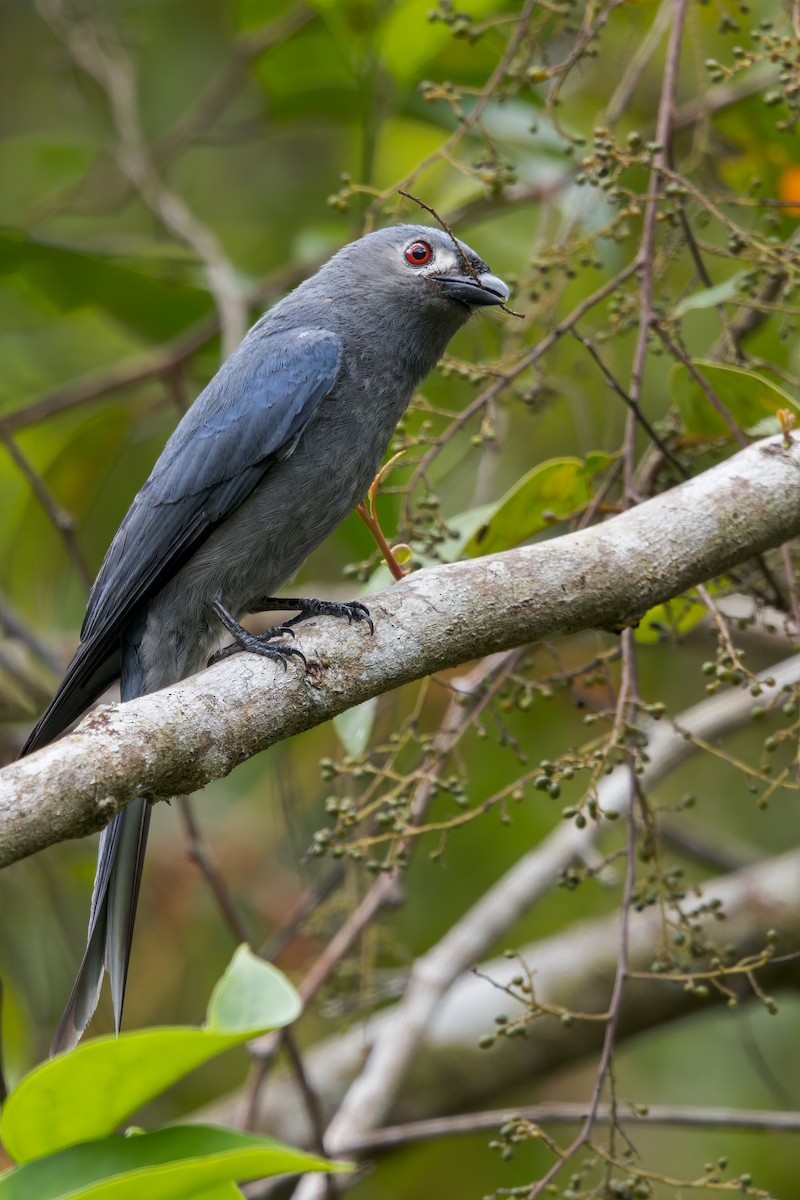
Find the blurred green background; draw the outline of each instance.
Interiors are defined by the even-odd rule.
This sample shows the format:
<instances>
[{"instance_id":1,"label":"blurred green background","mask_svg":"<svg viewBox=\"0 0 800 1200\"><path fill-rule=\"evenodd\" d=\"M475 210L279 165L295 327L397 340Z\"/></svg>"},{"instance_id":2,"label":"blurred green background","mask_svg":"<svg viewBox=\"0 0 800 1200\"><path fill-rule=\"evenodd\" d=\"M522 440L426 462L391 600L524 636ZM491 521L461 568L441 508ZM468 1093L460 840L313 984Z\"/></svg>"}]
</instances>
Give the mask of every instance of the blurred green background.
<instances>
[{"instance_id":1,"label":"blurred green background","mask_svg":"<svg viewBox=\"0 0 800 1200\"><path fill-rule=\"evenodd\" d=\"M472 323L452 344L445 368L428 381L396 440L411 465L394 472L377 505L389 541L412 540L420 563L435 555L442 521L464 532L534 465L559 455L617 454L627 411L576 340L565 336L447 444L409 498L413 464L485 385L637 255L649 170L638 149L655 131L670 3L534 5L529 25L493 95L484 91L517 28L521 5L501 0L464 0L457 10L425 0L320 0L312 5L261 0L115 0L94 6L6 0L0 11L0 545L0 752L10 761L74 649L90 581L120 520L177 420L220 363L219 310L193 231L214 240L248 322L347 240L377 224L430 219L394 191L404 185L436 208L515 290L511 303L525 319L499 314ZM772 203L800 198L791 86L777 76L797 64L797 36L779 0L740 4L690 4L679 75L674 163L692 185L685 211L711 279L702 279L671 195L658 228L654 302L692 356L709 357L738 308L761 287L797 226L797 211ZM306 887L328 875L332 862L307 855L314 832L326 825L325 798L354 788L346 770L332 785L318 765L354 750L328 725L259 756L197 797L194 811L255 944L268 944ZM402 909L380 917L301 1024L303 1043L327 1036L367 1011L521 853L559 823L563 805L581 800L580 778L556 801L532 789L504 823L496 809L449 834L441 856L436 835L418 847ZM635 1101L800 1108L798 1005L787 993L773 1018L758 1003L701 1014L621 1046L617 1089ZM95 855L91 840L59 846L0 875L0 966L5 987L3 1054L11 1080L45 1054L81 954ZM192 860L176 807L159 806L148 856L127 999L128 1026L199 1021L233 939ZM534 685L617 647L613 635L587 634L534 651L518 671L534 698L466 737L457 763L474 806L530 767L585 743L584 713L609 704L615 666L596 683L554 684L548 699ZM797 792L780 793L760 812L741 773L713 758L695 758L659 788L655 800L671 807L689 790L699 799L685 828L744 863L795 846L800 832ZM503 1164L480 1137L406 1150L385 1159L353 1189L357 1198L482 1194L522 1183L550 1160L530 1147ZM797 1196L797 1137L647 1129L635 1141L648 1165L690 1179L722 1153L777 1197ZM701 622L685 632L642 633L639 660L641 695L678 712L706 695L702 663L715 655L715 631ZM369 534L354 515L306 564L300 594L353 597L377 564ZM627 385L636 333L637 279L629 278L581 322L611 371ZM796 316L788 289L747 341L747 353L764 377L797 396ZM591 880L575 890L558 890L503 939L504 946L551 934L618 905L620 891ZM373 879L361 861L347 861L344 883L277 959L298 979ZM381 698L372 742L378 747L418 709L415 737L436 732L448 694L433 684ZM191 1078L158 1107L162 1120L190 1110L243 1081L241 1054ZM498 1107L590 1094L594 1060L490 1099ZM669 432L672 364L652 343L642 409ZM679 445L696 470L733 448L700 420ZM790 652L780 631L747 640L748 665L760 669ZM610 194L591 146L598 127L611 129L616 142ZM764 727L736 737L736 756L758 763ZM47 649L43 658L14 633L8 614L16 614ZM700 880L711 868L673 847L666 856ZM729 294L677 310L688 296L728 282ZM445 794L434 811L443 820L461 809ZM112 63L111 85L85 64ZM165 206L177 200L182 220L164 221ZM786 37L780 55L758 38ZM477 100L482 120L461 128Z\"/></svg>"}]
</instances>

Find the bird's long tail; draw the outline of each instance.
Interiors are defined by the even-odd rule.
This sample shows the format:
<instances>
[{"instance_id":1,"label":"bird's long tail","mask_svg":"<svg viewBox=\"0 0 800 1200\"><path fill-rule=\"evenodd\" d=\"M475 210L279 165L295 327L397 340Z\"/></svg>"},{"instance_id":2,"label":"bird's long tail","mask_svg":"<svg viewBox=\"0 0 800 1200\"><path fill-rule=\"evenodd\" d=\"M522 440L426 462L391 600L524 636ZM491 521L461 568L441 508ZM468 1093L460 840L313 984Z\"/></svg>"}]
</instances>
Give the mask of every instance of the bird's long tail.
<instances>
[{"instance_id":1,"label":"bird's long tail","mask_svg":"<svg viewBox=\"0 0 800 1200\"><path fill-rule=\"evenodd\" d=\"M150 803L143 799L137 799L128 804L102 833L98 853L98 862L92 898L86 949L70 996L51 1047L51 1055L74 1047L82 1035L98 1004L104 970L108 971L111 987L115 1026L118 1033L120 1028L137 901L151 812Z\"/></svg>"},{"instance_id":2,"label":"bird's long tail","mask_svg":"<svg viewBox=\"0 0 800 1200\"><path fill-rule=\"evenodd\" d=\"M120 1030L137 903L151 814L151 805L146 799L135 799L119 812L101 834L90 912L86 947L73 988L51 1046L51 1055L75 1047L83 1034L98 1004L104 971L108 971L111 988L115 1027L117 1034ZM125 701L136 698L146 691L141 665L135 648L128 647L122 658L121 699Z\"/></svg>"}]
</instances>

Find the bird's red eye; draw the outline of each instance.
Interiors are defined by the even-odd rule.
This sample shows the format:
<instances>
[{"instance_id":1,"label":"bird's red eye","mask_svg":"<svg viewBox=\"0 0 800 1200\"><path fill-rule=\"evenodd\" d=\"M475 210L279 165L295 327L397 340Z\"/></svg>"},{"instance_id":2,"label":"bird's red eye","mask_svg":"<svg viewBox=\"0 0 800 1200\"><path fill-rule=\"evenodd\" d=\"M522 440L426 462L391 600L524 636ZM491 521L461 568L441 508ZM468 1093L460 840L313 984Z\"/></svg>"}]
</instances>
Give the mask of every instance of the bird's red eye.
<instances>
[{"instance_id":1,"label":"bird's red eye","mask_svg":"<svg viewBox=\"0 0 800 1200\"><path fill-rule=\"evenodd\" d=\"M412 243L406 250L405 255L406 261L413 266L421 266L426 264L432 259L432 251L429 244L422 241Z\"/></svg>"}]
</instances>

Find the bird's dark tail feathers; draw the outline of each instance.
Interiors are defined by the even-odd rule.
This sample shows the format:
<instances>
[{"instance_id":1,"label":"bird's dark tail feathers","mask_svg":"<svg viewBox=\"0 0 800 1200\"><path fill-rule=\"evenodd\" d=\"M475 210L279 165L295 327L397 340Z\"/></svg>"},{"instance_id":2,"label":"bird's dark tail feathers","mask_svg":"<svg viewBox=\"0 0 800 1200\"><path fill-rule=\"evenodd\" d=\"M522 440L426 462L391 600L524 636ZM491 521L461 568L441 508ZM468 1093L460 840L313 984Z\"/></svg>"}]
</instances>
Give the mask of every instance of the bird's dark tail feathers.
<instances>
[{"instance_id":1,"label":"bird's dark tail feathers","mask_svg":"<svg viewBox=\"0 0 800 1200\"><path fill-rule=\"evenodd\" d=\"M74 1047L82 1036L98 1004L104 969L109 973L116 1032L120 1028L138 895L151 812L151 805L143 798L129 803L112 821L101 836L91 908L86 948L75 983L51 1047L51 1055Z\"/></svg>"},{"instance_id":2,"label":"bird's dark tail feathers","mask_svg":"<svg viewBox=\"0 0 800 1200\"><path fill-rule=\"evenodd\" d=\"M51 1055L70 1048L78 1042L97 1007L104 971L109 973L116 1029L119 1033L138 894L151 812L150 804L142 798L129 803L101 834L85 951L71 995L51 1047ZM53 700L23 746L21 755L28 754L48 743L71 724L122 671L122 700L135 699L145 690L141 667L134 649L121 657L118 649L108 653L89 642L81 644Z\"/></svg>"}]
</instances>

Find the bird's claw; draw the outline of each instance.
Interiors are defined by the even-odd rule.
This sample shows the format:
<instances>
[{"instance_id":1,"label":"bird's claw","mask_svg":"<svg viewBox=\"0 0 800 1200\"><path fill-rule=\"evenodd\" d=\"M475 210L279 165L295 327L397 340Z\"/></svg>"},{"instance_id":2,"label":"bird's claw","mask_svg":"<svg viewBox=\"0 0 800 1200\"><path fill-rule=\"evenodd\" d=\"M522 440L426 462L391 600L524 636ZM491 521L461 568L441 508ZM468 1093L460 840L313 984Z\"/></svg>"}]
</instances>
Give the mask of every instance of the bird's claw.
<instances>
[{"instance_id":1,"label":"bird's claw","mask_svg":"<svg viewBox=\"0 0 800 1200\"><path fill-rule=\"evenodd\" d=\"M234 633L234 642L218 650L208 659L207 666L211 666L237 653L244 652L253 653L280 663L286 669L288 659L293 656L300 658L307 671L308 665L305 655L298 649L292 646L277 644L273 644L274 639L287 634L294 639L296 633L289 626L282 625L271 628L260 634L252 634L240 627Z\"/></svg>"},{"instance_id":2,"label":"bird's claw","mask_svg":"<svg viewBox=\"0 0 800 1200\"><path fill-rule=\"evenodd\" d=\"M374 634L374 624L368 609L365 605L358 601L342 602L315 600L307 602L307 606L289 623L294 624L300 621L322 615L340 618L346 617L350 623L363 621L369 626L370 632Z\"/></svg>"},{"instance_id":3,"label":"bird's claw","mask_svg":"<svg viewBox=\"0 0 800 1200\"><path fill-rule=\"evenodd\" d=\"M329 613L332 609L339 610L331 613L331 615L346 616L349 623L362 621L367 624L372 634L374 634L374 624L369 611L366 606L357 601L352 601L336 604L332 604Z\"/></svg>"}]
</instances>

